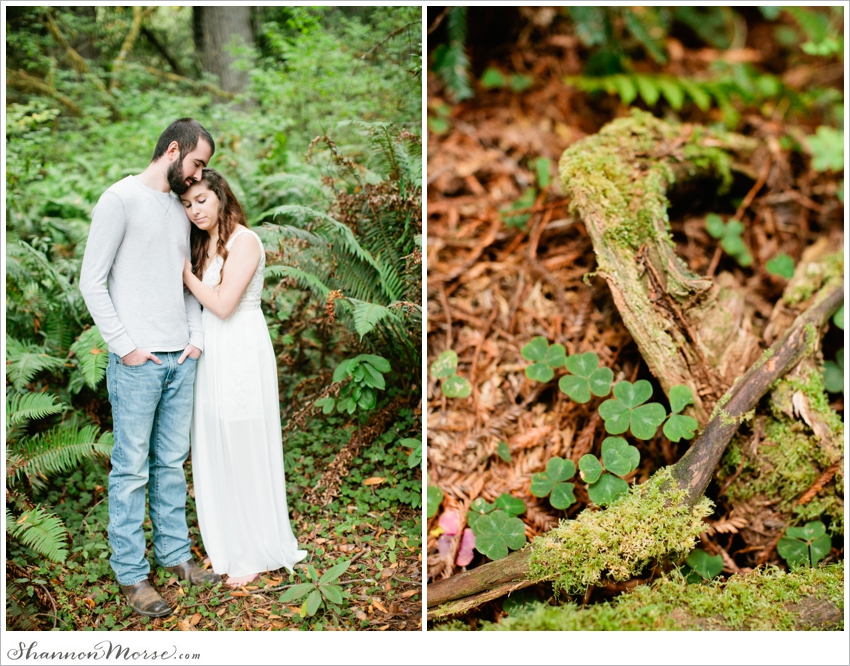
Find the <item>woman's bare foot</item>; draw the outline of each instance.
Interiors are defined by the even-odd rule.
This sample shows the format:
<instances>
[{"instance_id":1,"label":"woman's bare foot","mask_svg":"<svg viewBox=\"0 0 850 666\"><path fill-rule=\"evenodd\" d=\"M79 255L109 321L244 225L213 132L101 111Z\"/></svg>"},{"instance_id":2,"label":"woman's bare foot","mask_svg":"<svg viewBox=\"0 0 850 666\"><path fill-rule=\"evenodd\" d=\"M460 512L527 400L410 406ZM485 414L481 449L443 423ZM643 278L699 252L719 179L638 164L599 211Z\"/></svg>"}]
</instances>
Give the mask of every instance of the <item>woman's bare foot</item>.
<instances>
[{"instance_id":1,"label":"woman's bare foot","mask_svg":"<svg viewBox=\"0 0 850 666\"><path fill-rule=\"evenodd\" d=\"M252 582L256 580L259 576L259 573L255 573L247 575L236 577L228 577L226 584L227 585L232 588L237 588Z\"/></svg>"}]
</instances>

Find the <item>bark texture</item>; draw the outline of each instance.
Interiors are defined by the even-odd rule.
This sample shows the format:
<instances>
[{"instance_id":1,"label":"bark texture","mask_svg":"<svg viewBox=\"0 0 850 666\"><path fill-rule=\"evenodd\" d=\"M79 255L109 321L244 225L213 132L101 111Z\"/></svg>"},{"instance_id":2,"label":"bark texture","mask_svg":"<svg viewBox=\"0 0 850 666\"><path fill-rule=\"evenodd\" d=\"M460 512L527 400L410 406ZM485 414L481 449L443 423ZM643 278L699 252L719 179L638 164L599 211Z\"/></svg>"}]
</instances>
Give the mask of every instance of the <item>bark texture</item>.
<instances>
[{"instance_id":1,"label":"bark texture","mask_svg":"<svg viewBox=\"0 0 850 666\"><path fill-rule=\"evenodd\" d=\"M242 91L246 86L249 79L247 71L234 69L233 64L236 59L231 55L229 47L232 43L254 46L254 38L251 17L251 6L198 6L194 7L193 24L195 35L196 49L201 58L204 69L218 76L223 90L234 93Z\"/></svg>"}]
</instances>

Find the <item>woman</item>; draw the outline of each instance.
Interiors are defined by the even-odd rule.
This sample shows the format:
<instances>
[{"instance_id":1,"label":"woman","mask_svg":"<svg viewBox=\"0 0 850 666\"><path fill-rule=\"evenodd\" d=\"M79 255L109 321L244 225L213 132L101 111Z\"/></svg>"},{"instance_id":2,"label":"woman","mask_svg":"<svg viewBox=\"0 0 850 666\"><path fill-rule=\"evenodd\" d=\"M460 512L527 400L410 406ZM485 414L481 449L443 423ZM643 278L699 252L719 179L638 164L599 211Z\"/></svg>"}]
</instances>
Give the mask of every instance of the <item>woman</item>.
<instances>
[{"instance_id":1,"label":"woman","mask_svg":"<svg viewBox=\"0 0 850 666\"><path fill-rule=\"evenodd\" d=\"M205 346L198 364L191 438L194 487L200 528L205 548L215 573L228 575L227 584L233 588L249 583L265 571L291 567L306 556L306 551L299 550L288 519L282 449L275 356L260 305L265 257L261 240L247 228L243 210L223 177L213 169L205 168L201 179L180 196L192 225L190 240L192 261L184 267L184 282L204 308L202 316Z\"/></svg>"}]
</instances>

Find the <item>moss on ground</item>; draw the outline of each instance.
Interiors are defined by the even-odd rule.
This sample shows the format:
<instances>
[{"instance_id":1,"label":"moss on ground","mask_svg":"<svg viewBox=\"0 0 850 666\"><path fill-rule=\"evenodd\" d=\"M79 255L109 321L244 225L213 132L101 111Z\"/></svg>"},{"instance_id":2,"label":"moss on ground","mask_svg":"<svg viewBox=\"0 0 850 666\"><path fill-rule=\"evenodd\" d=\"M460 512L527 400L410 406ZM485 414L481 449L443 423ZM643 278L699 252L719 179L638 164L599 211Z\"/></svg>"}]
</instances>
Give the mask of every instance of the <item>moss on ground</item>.
<instances>
[{"instance_id":1,"label":"moss on ground","mask_svg":"<svg viewBox=\"0 0 850 666\"><path fill-rule=\"evenodd\" d=\"M651 562L661 558L683 559L694 547L698 536L704 529L703 518L711 513L712 503L705 497L693 508L685 503L686 492L673 481L668 468L664 468L643 484L633 487L628 495L601 511L584 510L575 520L562 521L561 525L533 541L529 566L531 579L552 581L556 590L571 593L581 591L607 577L614 580L626 580L638 574Z\"/></svg>"},{"instance_id":2,"label":"moss on ground","mask_svg":"<svg viewBox=\"0 0 850 666\"><path fill-rule=\"evenodd\" d=\"M794 605L812 598L826 601L844 613L844 564L840 562L818 568L801 568L788 573L776 568L761 569L745 575L734 575L724 582L716 581L706 584L688 584L684 577L676 571L650 585L642 585L612 601L580 608L573 602L558 607L536 602L514 616L497 623L485 623L481 628L487 630L684 630L707 629L760 630L794 630L799 617ZM843 630L843 622L839 620L836 625L823 628ZM448 626L443 628L468 628Z\"/></svg>"},{"instance_id":3,"label":"moss on ground","mask_svg":"<svg viewBox=\"0 0 850 666\"><path fill-rule=\"evenodd\" d=\"M828 467L838 461L843 454L844 425L840 417L829 405L821 373L815 364L808 364L801 372L778 381L773 389L770 402L772 414L765 423L763 440L754 456L747 456L740 437L735 437L725 453L718 475L720 479L730 476L743 460L744 464L741 473L727 491L727 497L734 504L756 497L775 499L774 510L786 515L794 525L828 517L831 534L844 534L844 471L840 466L835 476L814 498L801 506L796 502L815 482ZM792 396L799 391L806 397L811 413L835 435L827 443L818 438L804 421L789 417L792 407Z\"/></svg>"}]
</instances>

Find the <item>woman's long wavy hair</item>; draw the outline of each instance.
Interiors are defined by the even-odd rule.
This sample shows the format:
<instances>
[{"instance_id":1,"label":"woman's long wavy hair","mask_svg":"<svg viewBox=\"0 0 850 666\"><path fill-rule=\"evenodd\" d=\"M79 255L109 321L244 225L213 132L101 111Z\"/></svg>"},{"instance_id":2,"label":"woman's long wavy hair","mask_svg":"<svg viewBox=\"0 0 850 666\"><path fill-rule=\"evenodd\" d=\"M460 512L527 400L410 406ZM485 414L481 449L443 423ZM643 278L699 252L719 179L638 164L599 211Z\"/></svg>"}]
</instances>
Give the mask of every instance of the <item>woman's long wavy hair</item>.
<instances>
[{"instance_id":1,"label":"woman's long wavy hair","mask_svg":"<svg viewBox=\"0 0 850 666\"><path fill-rule=\"evenodd\" d=\"M223 264L227 261L228 252L226 246L233 232L239 224L248 226L247 220L241 206L224 177L214 169L203 168L201 182L205 183L208 187L217 197L220 203L218 218L218 240L215 254L220 254ZM202 280L205 257L209 237L208 233L191 224L190 239L192 271L195 276ZM223 276L224 266L222 266L221 275Z\"/></svg>"}]
</instances>

